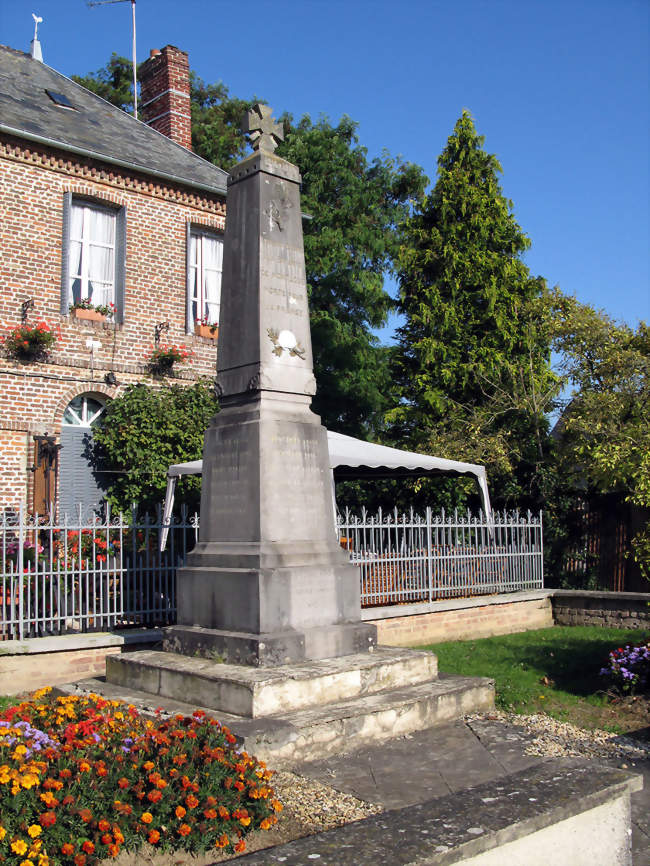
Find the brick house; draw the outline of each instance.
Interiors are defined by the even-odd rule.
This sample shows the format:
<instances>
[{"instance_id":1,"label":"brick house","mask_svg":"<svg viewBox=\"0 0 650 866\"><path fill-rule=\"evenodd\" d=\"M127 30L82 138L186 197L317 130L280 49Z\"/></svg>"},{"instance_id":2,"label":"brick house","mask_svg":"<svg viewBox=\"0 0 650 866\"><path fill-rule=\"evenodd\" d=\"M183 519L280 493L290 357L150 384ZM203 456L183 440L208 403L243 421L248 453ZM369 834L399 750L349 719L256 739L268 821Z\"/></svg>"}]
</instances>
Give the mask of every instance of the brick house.
<instances>
[{"instance_id":1,"label":"brick house","mask_svg":"<svg viewBox=\"0 0 650 866\"><path fill-rule=\"evenodd\" d=\"M0 46L0 210L3 254L0 263L0 338L22 324L48 323L58 337L46 359L27 362L0 352L0 515L12 512L21 504L42 514L50 500L58 498L61 512L79 501L89 504L98 499L98 483L83 452L107 400L134 382L160 383L150 376L146 362L155 342L180 345L193 353L188 363L173 366L173 378L186 383L214 374L216 363L216 334L198 335L197 320L218 323L226 186L226 173L191 152L188 54L170 46L153 52L142 68L141 120L136 120L28 54ZM114 316L92 322L70 307L75 304L114 306Z\"/></svg>"}]
</instances>

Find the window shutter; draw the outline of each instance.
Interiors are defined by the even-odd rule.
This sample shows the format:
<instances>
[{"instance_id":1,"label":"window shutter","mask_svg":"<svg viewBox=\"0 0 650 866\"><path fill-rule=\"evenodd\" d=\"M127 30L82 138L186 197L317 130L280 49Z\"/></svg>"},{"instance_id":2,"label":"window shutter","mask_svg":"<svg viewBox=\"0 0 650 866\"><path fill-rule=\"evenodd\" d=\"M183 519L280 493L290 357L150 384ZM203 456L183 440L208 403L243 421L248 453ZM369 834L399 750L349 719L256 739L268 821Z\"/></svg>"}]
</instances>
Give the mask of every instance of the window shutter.
<instances>
[{"instance_id":1,"label":"window shutter","mask_svg":"<svg viewBox=\"0 0 650 866\"><path fill-rule=\"evenodd\" d=\"M70 245L70 229L72 198L72 192L66 192L63 196L62 229L62 254L61 277L61 292L60 311L62 315L68 315L70 302L69 297L69 283L70 263L69 259Z\"/></svg>"},{"instance_id":2,"label":"window shutter","mask_svg":"<svg viewBox=\"0 0 650 866\"><path fill-rule=\"evenodd\" d=\"M191 285L190 275L191 253L191 226L188 222L186 225L186 286L185 290L186 300L186 333L191 334L194 332L194 323L192 320L192 308Z\"/></svg>"},{"instance_id":3,"label":"window shutter","mask_svg":"<svg viewBox=\"0 0 650 866\"><path fill-rule=\"evenodd\" d=\"M115 253L115 322L122 323L124 319L125 291L126 257L126 207L122 207L117 213L116 222Z\"/></svg>"}]
</instances>

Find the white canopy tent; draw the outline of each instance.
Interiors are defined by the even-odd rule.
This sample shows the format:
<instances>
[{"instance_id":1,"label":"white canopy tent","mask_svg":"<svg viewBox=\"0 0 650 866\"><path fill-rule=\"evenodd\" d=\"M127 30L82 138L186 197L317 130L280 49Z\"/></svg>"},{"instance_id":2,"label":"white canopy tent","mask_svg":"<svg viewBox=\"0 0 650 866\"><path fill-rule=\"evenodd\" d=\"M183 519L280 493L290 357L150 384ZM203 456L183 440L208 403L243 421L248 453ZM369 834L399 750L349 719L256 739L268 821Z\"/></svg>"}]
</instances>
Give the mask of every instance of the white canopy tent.
<instances>
[{"instance_id":1,"label":"white canopy tent","mask_svg":"<svg viewBox=\"0 0 650 866\"><path fill-rule=\"evenodd\" d=\"M402 450L364 441L328 430L328 444L333 487L335 479L403 477L416 477L440 474L453 474L471 476L475 478L479 488L483 510L488 520L491 520L491 508L485 467ZM177 479L182 475L202 474L202 459L170 466L167 473L167 483L160 548L164 550L171 521Z\"/></svg>"}]
</instances>

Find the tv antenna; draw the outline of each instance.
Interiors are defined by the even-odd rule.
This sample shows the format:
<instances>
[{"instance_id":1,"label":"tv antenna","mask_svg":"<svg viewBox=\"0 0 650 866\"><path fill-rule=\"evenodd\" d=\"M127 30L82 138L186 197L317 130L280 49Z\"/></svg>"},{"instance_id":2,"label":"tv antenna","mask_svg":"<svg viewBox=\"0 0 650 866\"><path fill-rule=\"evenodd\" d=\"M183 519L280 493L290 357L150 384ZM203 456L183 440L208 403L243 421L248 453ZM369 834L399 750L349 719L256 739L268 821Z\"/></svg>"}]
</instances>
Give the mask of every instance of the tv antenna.
<instances>
[{"instance_id":1,"label":"tv antenna","mask_svg":"<svg viewBox=\"0 0 650 866\"><path fill-rule=\"evenodd\" d=\"M133 77L133 95L134 117L138 120L137 85L136 58L136 0L87 0L87 6L92 7L125 2L130 2L132 9L132 55Z\"/></svg>"}]
</instances>

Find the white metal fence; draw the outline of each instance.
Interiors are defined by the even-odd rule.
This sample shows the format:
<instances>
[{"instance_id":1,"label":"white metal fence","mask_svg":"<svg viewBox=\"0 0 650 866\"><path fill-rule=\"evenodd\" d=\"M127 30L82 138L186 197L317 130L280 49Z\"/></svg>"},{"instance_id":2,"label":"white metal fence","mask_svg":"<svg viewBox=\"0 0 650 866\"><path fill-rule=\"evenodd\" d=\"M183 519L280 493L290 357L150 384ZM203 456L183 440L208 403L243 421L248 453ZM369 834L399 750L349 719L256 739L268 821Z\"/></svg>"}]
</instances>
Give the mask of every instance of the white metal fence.
<instances>
[{"instance_id":1,"label":"white metal fence","mask_svg":"<svg viewBox=\"0 0 650 866\"><path fill-rule=\"evenodd\" d=\"M161 554L157 548L162 516L139 518L135 512L128 516L106 512L105 517L83 515L80 508L73 519L66 515L58 522L51 518L27 515L21 510L0 516L0 640L126 627L172 624L176 616L176 568L184 563L187 552L194 546L198 531L198 516L183 511L171 528L166 551Z\"/></svg>"},{"instance_id":2,"label":"white metal fence","mask_svg":"<svg viewBox=\"0 0 650 866\"><path fill-rule=\"evenodd\" d=\"M483 515L435 514L427 507L425 514L399 514L397 510L370 515L364 511L358 517L347 511L338 521L342 544L350 551L351 558L361 569L361 603L363 607L426 602L457 597L543 588L543 555L542 516L496 513L489 523Z\"/></svg>"},{"instance_id":3,"label":"white metal fence","mask_svg":"<svg viewBox=\"0 0 650 866\"><path fill-rule=\"evenodd\" d=\"M65 633L172 624L176 616L176 569L184 563L198 536L199 518L183 509L171 525L166 551L159 552L161 514L141 519L135 514L85 518L80 510L73 520L65 516L61 521L25 514L22 510L0 516L0 641ZM348 510L337 518L341 545L350 551L351 561L360 567L362 606L431 602L440 599L542 587L542 517L497 514L489 525L483 518L435 515L428 508L425 515L389 513L352 515Z\"/></svg>"}]
</instances>

